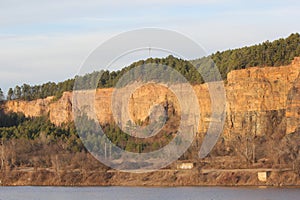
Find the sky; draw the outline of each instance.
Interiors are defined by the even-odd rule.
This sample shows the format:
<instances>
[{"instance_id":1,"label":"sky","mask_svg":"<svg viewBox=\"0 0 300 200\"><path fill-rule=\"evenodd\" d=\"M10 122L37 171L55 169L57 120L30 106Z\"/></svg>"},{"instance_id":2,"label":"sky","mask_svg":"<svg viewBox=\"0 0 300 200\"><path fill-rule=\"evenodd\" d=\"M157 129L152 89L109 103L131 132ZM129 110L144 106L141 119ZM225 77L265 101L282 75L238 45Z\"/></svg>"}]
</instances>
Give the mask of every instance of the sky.
<instances>
[{"instance_id":1,"label":"sky","mask_svg":"<svg viewBox=\"0 0 300 200\"><path fill-rule=\"evenodd\" d=\"M9 87L13 87L27 83L32 85L44 83L50 81L62 81L75 76L78 72L82 64L89 54L101 44L114 36L127 31L142 28L158 28L172 30L187 36L203 47L208 54L218 51L252 45L268 40L286 37L292 33L300 31L299 21L300 17L300 1L296 0L254 0L250 1L234 0L153 0L149 1L137 0L124 0L120 1L106 0L54 0L50 1L42 0L0 0L0 87L6 93Z\"/></svg>"}]
</instances>

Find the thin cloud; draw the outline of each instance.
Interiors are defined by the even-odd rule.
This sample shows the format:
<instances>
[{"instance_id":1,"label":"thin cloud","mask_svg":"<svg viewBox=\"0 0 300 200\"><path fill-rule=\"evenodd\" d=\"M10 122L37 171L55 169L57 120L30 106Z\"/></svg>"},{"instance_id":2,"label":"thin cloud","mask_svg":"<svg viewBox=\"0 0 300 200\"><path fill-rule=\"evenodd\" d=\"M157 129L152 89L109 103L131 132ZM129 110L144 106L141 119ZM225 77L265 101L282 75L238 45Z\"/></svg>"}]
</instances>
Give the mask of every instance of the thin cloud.
<instances>
[{"instance_id":1,"label":"thin cloud","mask_svg":"<svg viewBox=\"0 0 300 200\"><path fill-rule=\"evenodd\" d=\"M84 2L80 0L44 1L33 0L23 1L0 1L0 87L10 87L25 82L33 84L49 81L59 81L75 75L80 65L93 49L112 36L124 31L144 27L154 27L171 29L188 35L206 48L209 53L220 50L254 44L269 39L288 36L291 32L295 32L298 17L299 3L295 1L263 1L249 2L233 0L167 0L139 1L135 0L119 1L108 1L88 0ZM261 3L269 4L262 8Z\"/></svg>"},{"instance_id":2,"label":"thin cloud","mask_svg":"<svg viewBox=\"0 0 300 200\"><path fill-rule=\"evenodd\" d=\"M75 18L85 17L88 19L92 19L100 21L107 21L114 20L114 16L125 11L129 12L135 12L141 9L144 10L150 7L163 8L167 9L170 7L209 5L215 5L226 4L231 2L235 2L235 0L184 0L186 1L178 0L163 0L142 1L132 0L118 1L104 0L100 1L96 0L90 0L83 2L78 0L46 1L26 0L28 1L15 0L10 1L5 1L0 3L0 25L4 26L12 26L24 23L44 23ZM122 16L115 19L121 19L128 16Z\"/></svg>"}]
</instances>

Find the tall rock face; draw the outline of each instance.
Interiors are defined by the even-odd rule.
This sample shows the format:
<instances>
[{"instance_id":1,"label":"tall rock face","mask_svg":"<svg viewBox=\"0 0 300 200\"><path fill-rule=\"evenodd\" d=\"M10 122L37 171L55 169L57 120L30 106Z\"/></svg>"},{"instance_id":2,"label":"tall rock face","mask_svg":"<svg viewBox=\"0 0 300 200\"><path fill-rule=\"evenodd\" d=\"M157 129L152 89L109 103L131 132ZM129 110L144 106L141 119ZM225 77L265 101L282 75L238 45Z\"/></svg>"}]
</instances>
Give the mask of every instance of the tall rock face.
<instances>
[{"instance_id":1,"label":"tall rock face","mask_svg":"<svg viewBox=\"0 0 300 200\"><path fill-rule=\"evenodd\" d=\"M32 117L46 115L50 112L50 105L53 101L53 97L48 97L44 99L39 99L31 101L20 101L18 100L8 101L3 105L4 109L4 111L9 112L14 112L19 113L17 112L25 113L23 114L27 117Z\"/></svg>"},{"instance_id":2,"label":"tall rock face","mask_svg":"<svg viewBox=\"0 0 300 200\"><path fill-rule=\"evenodd\" d=\"M291 65L279 67L268 67L260 68L256 67L233 71L228 74L228 78L225 84L226 98L226 118L224 128L224 134L229 137L235 134L245 134L258 135L271 134L277 131L283 132L287 134L295 132L298 128L300 120L300 58L295 58ZM135 122L139 120L144 121L148 117L153 106L159 104L165 107L166 110L180 113L180 107L179 102L175 94L167 88L163 86L155 84L147 84L129 94L123 91L124 95L117 98L124 98L128 95L128 110L121 110L124 108L116 106L117 110L113 110L112 100L114 96L115 89L111 88L98 89L95 94L94 99L87 99L86 109L95 113L101 124L115 122L114 112L121 113L128 112L128 116ZM50 119L54 124L59 125L73 120L72 110L74 106L72 99L73 94L70 92L65 92L59 101L53 101L53 97L26 102L24 101L9 101L4 104L5 112L22 112L27 116L32 116L49 115ZM198 99L200 114L198 130L201 134L207 131L210 122L214 120L211 115L211 104L212 100L210 95L209 84L194 85L193 88ZM95 100L94 107L91 107L87 102ZM90 91L81 91L89 96Z\"/></svg>"},{"instance_id":3,"label":"tall rock face","mask_svg":"<svg viewBox=\"0 0 300 200\"><path fill-rule=\"evenodd\" d=\"M300 105L297 101L299 98L296 92L292 92L298 87L298 80L300 69L300 63L297 57L290 66L258 68L256 67L242 70L234 71L228 74L228 82L226 86L227 96L227 121L225 131L229 134L237 134L235 133L258 135L271 134L277 131L284 131L287 133L291 133L295 131L298 118L297 109Z\"/></svg>"},{"instance_id":4,"label":"tall rock face","mask_svg":"<svg viewBox=\"0 0 300 200\"><path fill-rule=\"evenodd\" d=\"M286 115L287 127L286 132L288 133L295 132L297 129L299 132L300 124L300 77L298 77L295 81L293 85L288 94L287 100Z\"/></svg>"},{"instance_id":5,"label":"tall rock face","mask_svg":"<svg viewBox=\"0 0 300 200\"><path fill-rule=\"evenodd\" d=\"M49 105L49 117L51 122L57 125L61 125L62 123L66 123L71 121L73 120L72 107L72 93L70 92L65 92L62 97L58 100L53 102Z\"/></svg>"}]
</instances>

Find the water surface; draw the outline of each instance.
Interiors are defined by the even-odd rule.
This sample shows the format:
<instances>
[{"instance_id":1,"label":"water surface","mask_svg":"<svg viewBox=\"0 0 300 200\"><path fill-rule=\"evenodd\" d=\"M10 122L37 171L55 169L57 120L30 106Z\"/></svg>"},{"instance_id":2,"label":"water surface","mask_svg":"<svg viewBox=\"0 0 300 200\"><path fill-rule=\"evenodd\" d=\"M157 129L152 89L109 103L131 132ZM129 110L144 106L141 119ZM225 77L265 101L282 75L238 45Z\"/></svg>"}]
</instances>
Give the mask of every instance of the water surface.
<instances>
[{"instance_id":1,"label":"water surface","mask_svg":"<svg viewBox=\"0 0 300 200\"><path fill-rule=\"evenodd\" d=\"M146 200L158 199L165 200L241 200L294 200L300 198L300 189L294 188L289 189L273 188L260 189L258 188L229 188L207 187L186 187L164 188L126 187L0 187L0 200L69 200L119 200L139 200L137 199Z\"/></svg>"}]
</instances>

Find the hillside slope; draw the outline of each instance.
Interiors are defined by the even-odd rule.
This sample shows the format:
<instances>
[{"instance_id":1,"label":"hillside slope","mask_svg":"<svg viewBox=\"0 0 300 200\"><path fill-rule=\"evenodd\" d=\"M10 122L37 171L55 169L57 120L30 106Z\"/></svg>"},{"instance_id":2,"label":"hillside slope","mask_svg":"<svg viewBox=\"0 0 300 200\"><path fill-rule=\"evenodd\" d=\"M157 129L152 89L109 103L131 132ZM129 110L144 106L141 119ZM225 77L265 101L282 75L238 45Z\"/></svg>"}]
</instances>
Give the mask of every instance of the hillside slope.
<instances>
[{"instance_id":1,"label":"hillside slope","mask_svg":"<svg viewBox=\"0 0 300 200\"><path fill-rule=\"evenodd\" d=\"M216 145L207 158L199 159L198 152L211 119L210 98L207 84L195 85L193 87L198 98L201 112L200 124L197 136L191 146L180 159L164 169L151 173L132 174L115 171L104 166L96 160L80 146L80 141L75 135L74 129L69 136L69 126L73 119L72 112L72 92L65 92L59 100L54 101L52 97L30 101L13 100L5 102L2 107L6 113L15 112L21 112L29 117L48 116L52 123L64 127L47 136L43 133L35 133L34 139L26 139L27 136L22 137L22 125L17 134L6 140L2 146L4 154L0 175L3 185L122 185L126 186L145 185L153 186L206 185L268 185L272 186L299 185L300 157L299 135L300 103L300 58L295 58L291 65L276 67L254 67L246 69L233 71L228 75L228 80L225 85L226 93L226 120L223 132ZM129 109L131 117L136 121L145 120L152 105L157 104L165 105L169 112L181 112L178 103L173 93L163 86L152 84L147 84L133 92L129 102ZM110 88L97 89L95 101L96 105L97 117L102 124L112 123L111 99L114 89ZM257 171L272 170L267 181L263 183L257 179ZM183 162L193 162L195 167L191 170L178 170L176 165ZM46 122L37 120L39 126ZM57 133L62 135L55 139ZM68 123L66 127L63 123ZM31 134L29 129L27 134ZM86 93L91 91L82 91Z\"/></svg>"},{"instance_id":2,"label":"hillside slope","mask_svg":"<svg viewBox=\"0 0 300 200\"><path fill-rule=\"evenodd\" d=\"M298 96L296 92L299 86L300 58L295 58L291 65L276 67L267 67L263 68L255 67L233 71L228 74L228 79L225 85L227 102L226 110L227 114L224 134L229 135L236 132L245 134L262 135L281 126L286 134L296 131L299 118L298 111ZM3 106L6 112L21 112L30 117L34 117L44 115L49 115L51 121L58 126L73 120L72 111L72 92L65 92L61 98L57 101L52 101L53 97L48 97L44 99L39 99L31 101L14 100L5 102ZM149 109L155 104L162 103L167 100L173 103L176 110L180 107L174 96L167 88L152 84L147 84L141 89L135 91L129 103L131 114L136 121L141 120L145 120L149 113ZM113 122L111 107L111 99L114 88L105 88L96 90L96 108L99 121L103 124ZM204 133L210 120L210 98L207 84L202 84L193 86L195 92L198 98L201 111L201 115L199 132Z\"/></svg>"}]
</instances>

